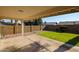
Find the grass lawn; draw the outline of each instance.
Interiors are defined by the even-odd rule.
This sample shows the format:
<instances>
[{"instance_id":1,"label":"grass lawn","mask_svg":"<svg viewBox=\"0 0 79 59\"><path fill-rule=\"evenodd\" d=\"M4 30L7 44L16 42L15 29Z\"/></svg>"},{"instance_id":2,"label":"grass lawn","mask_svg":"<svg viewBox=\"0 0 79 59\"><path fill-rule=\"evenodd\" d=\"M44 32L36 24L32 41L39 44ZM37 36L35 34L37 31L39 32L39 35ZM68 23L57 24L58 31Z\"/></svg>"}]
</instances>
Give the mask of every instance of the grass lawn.
<instances>
[{"instance_id":1,"label":"grass lawn","mask_svg":"<svg viewBox=\"0 0 79 59\"><path fill-rule=\"evenodd\" d=\"M43 36L56 40L67 43L71 43L70 44L79 46L79 34L66 33L57 32L45 31L47 32L43 31L45 32L39 32L39 35Z\"/></svg>"}]
</instances>

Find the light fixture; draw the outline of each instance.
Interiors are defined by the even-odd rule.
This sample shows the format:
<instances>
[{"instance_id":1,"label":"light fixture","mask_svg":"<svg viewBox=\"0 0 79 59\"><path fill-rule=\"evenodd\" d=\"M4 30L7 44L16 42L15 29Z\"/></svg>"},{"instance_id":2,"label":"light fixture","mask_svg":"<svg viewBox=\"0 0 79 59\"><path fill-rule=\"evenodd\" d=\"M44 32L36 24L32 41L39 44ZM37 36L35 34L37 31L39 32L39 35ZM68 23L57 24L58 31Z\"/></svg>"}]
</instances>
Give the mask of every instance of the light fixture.
<instances>
[{"instance_id":1,"label":"light fixture","mask_svg":"<svg viewBox=\"0 0 79 59\"><path fill-rule=\"evenodd\" d=\"M25 12L22 10L18 10L18 12Z\"/></svg>"}]
</instances>

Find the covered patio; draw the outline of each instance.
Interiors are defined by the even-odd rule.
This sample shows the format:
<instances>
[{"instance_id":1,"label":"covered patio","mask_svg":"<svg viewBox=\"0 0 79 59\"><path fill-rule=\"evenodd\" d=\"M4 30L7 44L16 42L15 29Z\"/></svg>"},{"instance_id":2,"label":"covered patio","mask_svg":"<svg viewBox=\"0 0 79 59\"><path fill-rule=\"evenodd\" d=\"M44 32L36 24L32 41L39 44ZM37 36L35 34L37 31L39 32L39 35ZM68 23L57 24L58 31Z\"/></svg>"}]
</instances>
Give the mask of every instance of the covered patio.
<instances>
[{"instance_id":1,"label":"covered patio","mask_svg":"<svg viewBox=\"0 0 79 59\"><path fill-rule=\"evenodd\" d=\"M42 18L45 18L45 17L56 16L56 15L67 14L68 13L78 12L79 11L79 7L73 7L73 6L71 6L69 7L69 6L65 6L64 8L63 6L0 6L0 20L2 20L2 19L10 19L10 20L16 20L17 21L20 20L21 21L21 27L20 28L18 27L17 26L15 28L19 28L17 31L19 31L20 30L21 32L20 33L23 36L24 35L24 31L28 29L28 27L26 27L26 29L25 29L25 27L24 27L24 21L33 21L33 20L38 20ZM2 32L7 32L0 27L0 32L1 32L0 35L1 39L4 35ZM11 30L11 31L13 31L13 34L17 34L14 32L15 30L14 27L12 27L14 30L11 29L7 31L9 31ZM40 28L39 29L42 30L43 29L42 24L39 25ZM31 31L31 25L29 30ZM8 28L8 26L6 26ZM17 25L17 24L16 24ZM7 29L6 29L7 30ZM18 33L17 33L18 34Z\"/></svg>"},{"instance_id":2,"label":"covered patio","mask_svg":"<svg viewBox=\"0 0 79 59\"><path fill-rule=\"evenodd\" d=\"M0 20L5 19L15 20L13 19L17 20L15 21L20 20L21 22L21 28L16 31L20 31L19 30L22 32L16 34L16 33L11 34L13 35L7 35L5 38L3 32L6 32L8 30L9 32L8 28L7 30L1 30L2 28L0 27L0 40L1 38L0 43L0 51L15 51L13 52L17 51L21 51L24 52L22 51L26 52L25 51L29 52L29 51L33 52L40 51L38 52L43 51L43 52L46 51L44 52L49 51L53 51L57 48L62 44L63 44L63 43L55 41L54 40L52 44L52 41L46 40L44 39L48 39L43 37L42 37L36 34L38 33L35 32L43 31L43 28L45 27L41 27L45 25L41 24L39 26L40 28L39 29L41 30L37 31L32 31L28 32L30 31L25 32L28 28L27 26L25 29L24 21L31 21L36 20L47 17L59 15L70 13L79 12L79 7L69 6L71 7L67 6L63 7L65 6L15 6L17 7L13 6L0 6ZM79 47L74 47L71 49L66 51L79 51L79 50L75 49ZM31 30L31 26L29 27L30 29L28 30ZM12 30L13 32L16 30ZM18 26L17 23L16 25ZM68 48L63 48L66 49ZM7 25L6 27L8 27ZM18 28L17 26L16 28ZM7 38L8 37L10 38Z\"/></svg>"}]
</instances>

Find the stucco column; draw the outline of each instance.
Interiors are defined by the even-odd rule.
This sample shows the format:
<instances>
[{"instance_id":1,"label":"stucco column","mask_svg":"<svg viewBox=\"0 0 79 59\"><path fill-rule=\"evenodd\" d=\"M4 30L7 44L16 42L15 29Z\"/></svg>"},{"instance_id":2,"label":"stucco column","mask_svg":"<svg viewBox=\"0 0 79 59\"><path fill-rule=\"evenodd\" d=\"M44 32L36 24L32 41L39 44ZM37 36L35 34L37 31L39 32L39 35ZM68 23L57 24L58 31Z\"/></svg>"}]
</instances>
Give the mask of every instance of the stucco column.
<instances>
[{"instance_id":1,"label":"stucco column","mask_svg":"<svg viewBox=\"0 0 79 59\"><path fill-rule=\"evenodd\" d=\"M24 21L22 21L22 36L24 36Z\"/></svg>"},{"instance_id":2,"label":"stucco column","mask_svg":"<svg viewBox=\"0 0 79 59\"><path fill-rule=\"evenodd\" d=\"M0 25L0 40L2 38L1 27Z\"/></svg>"},{"instance_id":3,"label":"stucco column","mask_svg":"<svg viewBox=\"0 0 79 59\"><path fill-rule=\"evenodd\" d=\"M0 26L0 39L4 38L3 37L3 28L1 24ZM0 19L3 21L5 20Z\"/></svg>"},{"instance_id":4,"label":"stucco column","mask_svg":"<svg viewBox=\"0 0 79 59\"><path fill-rule=\"evenodd\" d=\"M42 31L42 24L40 24L40 31Z\"/></svg>"}]
</instances>

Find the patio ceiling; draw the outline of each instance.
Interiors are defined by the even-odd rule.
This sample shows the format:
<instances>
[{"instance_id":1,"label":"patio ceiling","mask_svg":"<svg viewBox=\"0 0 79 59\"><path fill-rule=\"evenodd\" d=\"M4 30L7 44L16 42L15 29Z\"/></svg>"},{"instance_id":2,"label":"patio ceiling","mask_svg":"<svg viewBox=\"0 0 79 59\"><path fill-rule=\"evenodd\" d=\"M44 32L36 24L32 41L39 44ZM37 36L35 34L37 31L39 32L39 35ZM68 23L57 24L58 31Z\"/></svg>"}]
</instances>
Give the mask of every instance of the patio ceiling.
<instances>
[{"instance_id":1,"label":"patio ceiling","mask_svg":"<svg viewBox=\"0 0 79 59\"><path fill-rule=\"evenodd\" d=\"M71 7L67 6L0 6L0 19L6 18L10 19L23 20L32 20L45 17L59 15L69 13L75 12L79 12L79 7L77 7L69 6Z\"/></svg>"}]
</instances>

